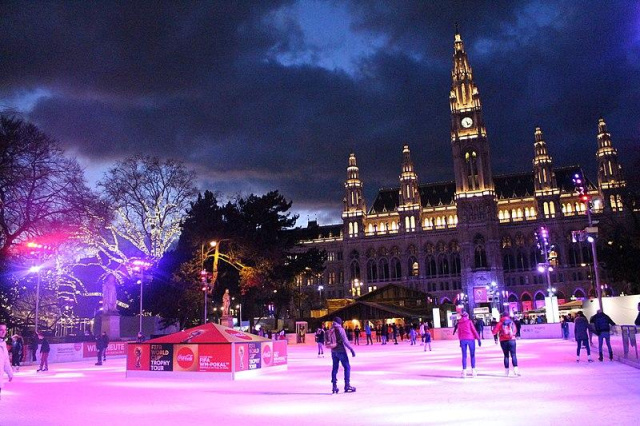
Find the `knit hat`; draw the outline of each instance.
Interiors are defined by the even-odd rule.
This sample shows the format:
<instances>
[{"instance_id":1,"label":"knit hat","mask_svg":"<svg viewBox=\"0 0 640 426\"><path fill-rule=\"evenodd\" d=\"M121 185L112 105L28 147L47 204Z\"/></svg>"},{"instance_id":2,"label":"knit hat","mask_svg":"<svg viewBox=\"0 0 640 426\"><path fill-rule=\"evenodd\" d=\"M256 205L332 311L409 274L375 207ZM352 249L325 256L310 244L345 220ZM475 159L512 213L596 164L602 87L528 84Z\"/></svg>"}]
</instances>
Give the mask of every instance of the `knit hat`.
<instances>
[{"instance_id":1,"label":"knit hat","mask_svg":"<svg viewBox=\"0 0 640 426\"><path fill-rule=\"evenodd\" d=\"M341 325L342 325L343 322L341 318L339 317L335 317L333 321L333 322L338 324Z\"/></svg>"}]
</instances>

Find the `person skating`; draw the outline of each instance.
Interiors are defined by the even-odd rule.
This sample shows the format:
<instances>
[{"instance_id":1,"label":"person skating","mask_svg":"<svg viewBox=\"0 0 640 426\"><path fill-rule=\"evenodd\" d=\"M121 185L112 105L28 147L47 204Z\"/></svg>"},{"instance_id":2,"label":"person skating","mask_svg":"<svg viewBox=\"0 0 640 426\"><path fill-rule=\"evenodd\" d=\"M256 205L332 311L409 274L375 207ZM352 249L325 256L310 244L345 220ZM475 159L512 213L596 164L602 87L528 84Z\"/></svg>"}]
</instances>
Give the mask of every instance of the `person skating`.
<instances>
[{"instance_id":1,"label":"person skating","mask_svg":"<svg viewBox=\"0 0 640 426\"><path fill-rule=\"evenodd\" d=\"M318 350L318 357L324 357L324 335L325 335L324 331L322 327L318 327L318 328L315 335L315 341L317 342Z\"/></svg>"},{"instance_id":2,"label":"person skating","mask_svg":"<svg viewBox=\"0 0 640 426\"><path fill-rule=\"evenodd\" d=\"M477 316L479 317L476 317L475 324L476 329L481 337L481 339L484 339L484 337L483 333L485 324L482 318L482 317Z\"/></svg>"},{"instance_id":3,"label":"person skating","mask_svg":"<svg viewBox=\"0 0 640 426\"><path fill-rule=\"evenodd\" d=\"M50 346L48 341L44 335L38 332L38 337L40 340L40 355L41 357L40 366L37 372L42 371L48 371L48 358L50 351Z\"/></svg>"},{"instance_id":4,"label":"person skating","mask_svg":"<svg viewBox=\"0 0 640 426\"><path fill-rule=\"evenodd\" d=\"M477 374L476 370L475 349L475 340L477 340L480 347L481 345L481 339L473 323L469 318L467 312L463 311L460 318L457 323L457 333L459 337L460 345L462 353L462 370L461 374L463 378L467 376L467 347L469 351L472 371L474 378Z\"/></svg>"},{"instance_id":5,"label":"person skating","mask_svg":"<svg viewBox=\"0 0 640 426\"><path fill-rule=\"evenodd\" d=\"M333 365L331 378L332 382L332 393L338 393L337 380L337 374L340 362L342 364L344 371L344 380L345 384L344 389L344 393L355 392L356 388L350 385L350 365L347 353L347 349L351 350L352 357L356 356L354 349L349 343L345 331L342 326L342 319L339 317L335 317L332 326L334 330L337 345L331 349L332 359L332 365Z\"/></svg>"},{"instance_id":6,"label":"person skating","mask_svg":"<svg viewBox=\"0 0 640 426\"><path fill-rule=\"evenodd\" d=\"M498 336L504 356L505 377L509 375L509 357L510 355L515 377L519 376L518 363L516 353L516 328L508 313L505 312L496 326L492 329L492 333L497 336Z\"/></svg>"},{"instance_id":7,"label":"person skating","mask_svg":"<svg viewBox=\"0 0 640 426\"><path fill-rule=\"evenodd\" d=\"M23 347L22 338L18 335L13 335L11 345L11 363L13 368L14 366L15 371L19 371L20 367L20 363L23 355Z\"/></svg>"},{"instance_id":8,"label":"person skating","mask_svg":"<svg viewBox=\"0 0 640 426\"><path fill-rule=\"evenodd\" d=\"M587 320L582 311L578 311L576 315L574 322L574 331L575 339L577 343L577 351L576 362L580 362L580 355L582 344L586 347L588 362L593 362L591 357L589 341L588 336L588 330L589 324Z\"/></svg>"},{"instance_id":9,"label":"person skating","mask_svg":"<svg viewBox=\"0 0 640 426\"><path fill-rule=\"evenodd\" d=\"M428 346L429 351L431 351L431 335L429 330L428 327L425 327L423 336L424 342L424 351L426 351Z\"/></svg>"},{"instance_id":10,"label":"person skating","mask_svg":"<svg viewBox=\"0 0 640 426\"><path fill-rule=\"evenodd\" d=\"M369 322L367 321L364 326L366 338L366 345L370 345L369 344L373 345L372 334L371 326Z\"/></svg>"},{"instance_id":11,"label":"person skating","mask_svg":"<svg viewBox=\"0 0 640 426\"><path fill-rule=\"evenodd\" d=\"M0 395L1 397L1 392L4 381L4 376L3 372L7 374L10 382L13 380L13 372L5 340L7 332L7 325L4 323L0 323L0 367L3 371L0 372Z\"/></svg>"},{"instance_id":12,"label":"person skating","mask_svg":"<svg viewBox=\"0 0 640 426\"><path fill-rule=\"evenodd\" d=\"M603 339L606 343L608 348L609 356L610 361L613 361L613 353L612 348L610 342L610 326L617 325L613 321L608 315L604 314L600 308L595 315L591 317L590 322L594 325L595 333L598 337L599 361L603 362Z\"/></svg>"}]
</instances>

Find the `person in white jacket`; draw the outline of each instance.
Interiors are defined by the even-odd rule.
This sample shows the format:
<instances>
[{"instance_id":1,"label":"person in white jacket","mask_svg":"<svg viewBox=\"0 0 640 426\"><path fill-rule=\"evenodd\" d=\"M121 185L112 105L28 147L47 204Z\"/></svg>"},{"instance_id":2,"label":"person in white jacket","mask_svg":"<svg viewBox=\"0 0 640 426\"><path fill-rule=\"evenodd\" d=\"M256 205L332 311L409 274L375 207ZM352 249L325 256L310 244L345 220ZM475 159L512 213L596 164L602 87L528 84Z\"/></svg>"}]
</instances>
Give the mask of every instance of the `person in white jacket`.
<instances>
[{"instance_id":1,"label":"person in white jacket","mask_svg":"<svg viewBox=\"0 0 640 426\"><path fill-rule=\"evenodd\" d=\"M13 371L10 360L5 339L7 334L7 325L3 323L0 323L0 365L2 365L2 368L9 378L9 381L12 381L13 377ZM1 396L1 392L4 382L4 374L0 373L0 398Z\"/></svg>"}]
</instances>

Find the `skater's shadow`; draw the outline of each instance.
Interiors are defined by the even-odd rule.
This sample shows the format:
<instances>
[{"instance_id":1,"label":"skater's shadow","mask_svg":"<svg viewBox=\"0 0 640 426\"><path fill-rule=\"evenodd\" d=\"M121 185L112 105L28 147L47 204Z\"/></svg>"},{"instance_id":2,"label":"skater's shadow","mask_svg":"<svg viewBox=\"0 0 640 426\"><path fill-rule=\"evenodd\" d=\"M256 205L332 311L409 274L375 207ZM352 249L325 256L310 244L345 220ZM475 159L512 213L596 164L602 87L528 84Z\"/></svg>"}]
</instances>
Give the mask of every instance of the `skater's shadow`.
<instances>
[{"instance_id":1,"label":"skater's shadow","mask_svg":"<svg viewBox=\"0 0 640 426\"><path fill-rule=\"evenodd\" d=\"M226 390L222 391L210 391L213 393L235 394L238 395L271 395L275 396L282 395L308 395L312 396L317 395L323 395L330 394L330 391L324 392L287 392L283 391L279 392L280 391L231 391Z\"/></svg>"}]
</instances>

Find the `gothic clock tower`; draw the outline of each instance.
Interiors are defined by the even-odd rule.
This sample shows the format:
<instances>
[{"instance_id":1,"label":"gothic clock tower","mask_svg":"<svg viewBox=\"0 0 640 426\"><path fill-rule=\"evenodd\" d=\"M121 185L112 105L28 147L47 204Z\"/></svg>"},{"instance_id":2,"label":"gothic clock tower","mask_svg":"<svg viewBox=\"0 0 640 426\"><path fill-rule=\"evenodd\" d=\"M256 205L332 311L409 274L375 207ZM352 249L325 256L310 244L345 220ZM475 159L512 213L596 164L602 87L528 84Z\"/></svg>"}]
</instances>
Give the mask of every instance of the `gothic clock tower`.
<instances>
[{"instance_id":1,"label":"gothic clock tower","mask_svg":"<svg viewBox=\"0 0 640 426\"><path fill-rule=\"evenodd\" d=\"M451 139L456 187L456 200L461 238L462 262L462 290L468 295L470 308L486 301L475 300L476 290L496 282L498 288L503 288L503 275L499 247L497 204L491 167L489 147L478 88L473 80L473 73L466 54L461 36L456 28L454 43L452 86L450 96L451 122Z\"/></svg>"}]
</instances>

